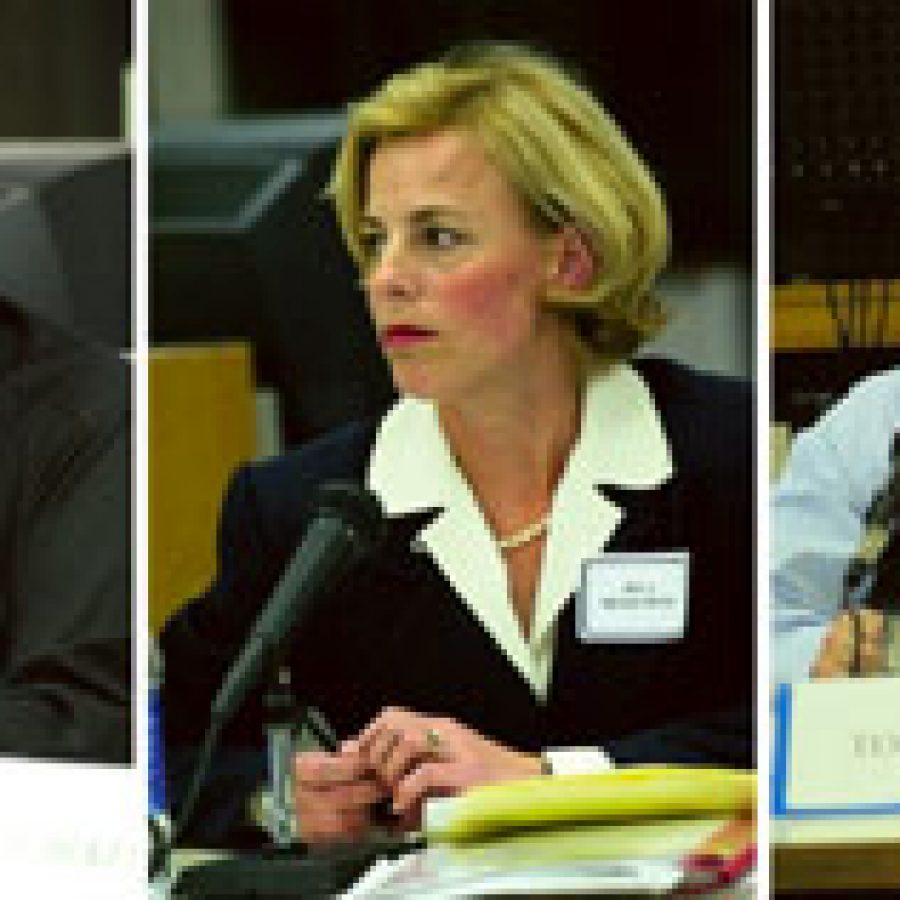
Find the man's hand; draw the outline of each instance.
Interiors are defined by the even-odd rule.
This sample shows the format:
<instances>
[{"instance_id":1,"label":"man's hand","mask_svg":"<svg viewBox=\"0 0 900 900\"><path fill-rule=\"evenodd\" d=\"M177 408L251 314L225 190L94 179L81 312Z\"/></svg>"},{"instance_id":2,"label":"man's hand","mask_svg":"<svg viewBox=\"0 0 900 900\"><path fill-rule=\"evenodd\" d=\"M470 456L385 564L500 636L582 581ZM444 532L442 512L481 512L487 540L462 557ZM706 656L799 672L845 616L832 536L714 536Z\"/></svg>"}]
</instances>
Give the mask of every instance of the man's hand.
<instances>
[{"instance_id":1,"label":"man's hand","mask_svg":"<svg viewBox=\"0 0 900 900\"><path fill-rule=\"evenodd\" d=\"M845 677L851 674L856 626L850 613L842 612L832 623L823 641L816 659L810 671L811 678ZM884 617L882 613L871 609L861 609L856 617L859 631L859 674L871 675L886 672L886 659L884 635Z\"/></svg>"},{"instance_id":2,"label":"man's hand","mask_svg":"<svg viewBox=\"0 0 900 900\"><path fill-rule=\"evenodd\" d=\"M359 838L372 827L371 806L389 793L375 776L365 757L354 749L342 747L338 752L304 752L296 755L294 763L295 787L295 803L301 836L307 843L326 843Z\"/></svg>"},{"instance_id":3,"label":"man's hand","mask_svg":"<svg viewBox=\"0 0 900 900\"><path fill-rule=\"evenodd\" d=\"M348 746L364 759L380 783L390 791L394 811L413 827L420 822L422 803L427 797L453 795L474 786L507 780L537 776L541 773L541 758L508 748L451 719L425 716L404 709L392 707L384 709Z\"/></svg>"}]
</instances>

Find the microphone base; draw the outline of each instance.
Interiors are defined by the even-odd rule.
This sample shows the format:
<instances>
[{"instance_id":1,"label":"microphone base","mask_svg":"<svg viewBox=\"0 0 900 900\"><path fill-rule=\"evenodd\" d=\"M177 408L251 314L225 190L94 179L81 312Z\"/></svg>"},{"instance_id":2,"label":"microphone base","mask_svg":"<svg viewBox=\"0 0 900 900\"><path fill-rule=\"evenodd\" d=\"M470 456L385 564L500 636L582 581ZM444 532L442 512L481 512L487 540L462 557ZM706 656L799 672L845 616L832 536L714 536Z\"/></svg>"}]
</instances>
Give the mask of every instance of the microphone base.
<instances>
[{"instance_id":1,"label":"microphone base","mask_svg":"<svg viewBox=\"0 0 900 900\"><path fill-rule=\"evenodd\" d=\"M334 898L350 887L377 858L394 855L409 849L400 843L375 840L371 842L344 844L327 848L309 848L301 844L286 848L272 847L219 860L209 861L183 869L176 880L171 894L172 900L271 900L286 898Z\"/></svg>"}]
</instances>

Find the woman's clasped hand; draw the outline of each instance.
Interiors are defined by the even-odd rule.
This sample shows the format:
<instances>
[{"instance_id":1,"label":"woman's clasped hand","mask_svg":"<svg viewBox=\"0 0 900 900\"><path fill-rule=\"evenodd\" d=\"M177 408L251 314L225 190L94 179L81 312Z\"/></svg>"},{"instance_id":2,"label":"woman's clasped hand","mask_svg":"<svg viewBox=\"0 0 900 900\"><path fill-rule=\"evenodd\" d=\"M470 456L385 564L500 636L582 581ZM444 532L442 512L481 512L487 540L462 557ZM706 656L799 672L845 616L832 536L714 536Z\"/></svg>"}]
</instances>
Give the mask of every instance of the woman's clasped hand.
<instances>
[{"instance_id":1,"label":"woman's clasped hand","mask_svg":"<svg viewBox=\"0 0 900 900\"><path fill-rule=\"evenodd\" d=\"M319 751L299 753L295 760L295 796L300 835L308 844L359 838L377 823L376 807L381 804L393 814L397 827L405 832L420 826L424 801L430 797L454 795L477 785L540 775L542 769L540 756L511 749L452 719L422 715L402 708L387 707L357 735L343 742L335 752Z\"/></svg>"}]
</instances>

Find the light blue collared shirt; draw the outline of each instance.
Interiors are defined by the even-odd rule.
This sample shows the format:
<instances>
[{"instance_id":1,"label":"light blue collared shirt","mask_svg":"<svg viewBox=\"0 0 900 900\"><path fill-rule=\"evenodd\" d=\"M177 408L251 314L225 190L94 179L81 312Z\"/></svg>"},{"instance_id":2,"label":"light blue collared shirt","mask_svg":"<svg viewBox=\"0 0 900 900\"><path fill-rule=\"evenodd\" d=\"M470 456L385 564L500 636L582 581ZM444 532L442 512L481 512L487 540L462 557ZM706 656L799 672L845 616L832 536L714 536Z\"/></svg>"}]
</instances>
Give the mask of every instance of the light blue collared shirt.
<instances>
[{"instance_id":1,"label":"light blue collared shirt","mask_svg":"<svg viewBox=\"0 0 900 900\"><path fill-rule=\"evenodd\" d=\"M862 538L863 521L874 495L887 481L893 436L900 428L900 367L860 381L843 399L832 407L814 426L798 434L785 472L773 494L770 530L772 609L772 675L777 682L807 679L827 627L841 605L846 569Z\"/></svg>"}]
</instances>

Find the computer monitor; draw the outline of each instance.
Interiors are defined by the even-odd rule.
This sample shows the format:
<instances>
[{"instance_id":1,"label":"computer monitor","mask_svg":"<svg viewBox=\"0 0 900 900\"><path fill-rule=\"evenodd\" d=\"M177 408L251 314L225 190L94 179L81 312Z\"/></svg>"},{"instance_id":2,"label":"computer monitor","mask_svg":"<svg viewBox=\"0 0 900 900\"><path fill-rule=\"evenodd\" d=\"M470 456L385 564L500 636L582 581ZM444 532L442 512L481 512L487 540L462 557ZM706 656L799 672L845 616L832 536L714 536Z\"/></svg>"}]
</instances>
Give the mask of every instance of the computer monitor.
<instances>
[{"instance_id":1,"label":"computer monitor","mask_svg":"<svg viewBox=\"0 0 900 900\"><path fill-rule=\"evenodd\" d=\"M392 399L393 385L377 346L353 265L343 245L329 204L321 197L344 121L339 116L272 123L219 123L156 134L151 151L151 340L157 344L235 338L252 343L258 381L277 390L281 403L283 435L287 443L299 442L351 419L372 416Z\"/></svg>"},{"instance_id":2,"label":"computer monitor","mask_svg":"<svg viewBox=\"0 0 900 900\"><path fill-rule=\"evenodd\" d=\"M131 162L128 150L123 145L23 144L0 147L0 294L23 306L112 347L123 348L131 345L132 327L131 279Z\"/></svg>"}]
</instances>

